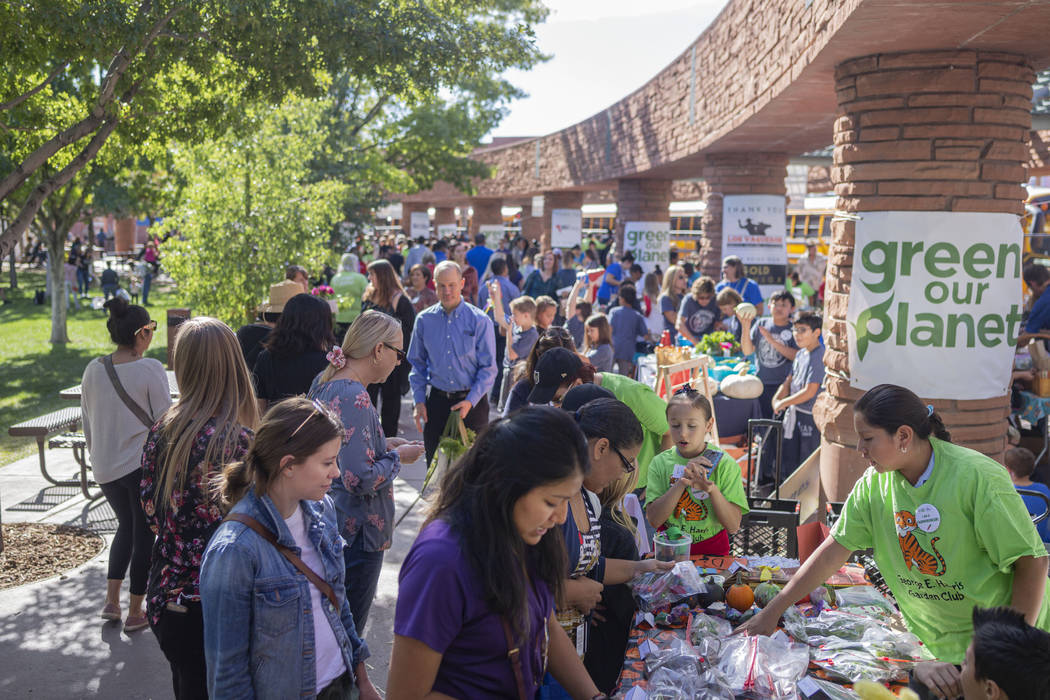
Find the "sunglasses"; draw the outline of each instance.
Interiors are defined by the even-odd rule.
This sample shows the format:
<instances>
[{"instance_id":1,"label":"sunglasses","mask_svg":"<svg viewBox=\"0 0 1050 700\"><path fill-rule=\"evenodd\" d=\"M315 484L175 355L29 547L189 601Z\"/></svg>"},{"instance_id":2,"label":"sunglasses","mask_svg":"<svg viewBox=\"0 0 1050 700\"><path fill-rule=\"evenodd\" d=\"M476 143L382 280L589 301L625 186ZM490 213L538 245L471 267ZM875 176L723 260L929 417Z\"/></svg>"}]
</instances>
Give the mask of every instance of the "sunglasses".
<instances>
[{"instance_id":1,"label":"sunglasses","mask_svg":"<svg viewBox=\"0 0 1050 700\"><path fill-rule=\"evenodd\" d=\"M286 440L286 444L291 441L300 430L315 416L325 411L324 406L316 399L312 399L312 403L314 407L313 411L309 414L289 436Z\"/></svg>"},{"instance_id":2,"label":"sunglasses","mask_svg":"<svg viewBox=\"0 0 1050 700\"><path fill-rule=\"evenodd\" d=\"M636 467L635 464L633 464L621 453L619 449L610 445L611 449L615 452L620 459L622 463L625 473L629 474L635 471Z\"/></svg>"},{"instance_id":3,"label":"sunglasses","mask_svg":"<svg viewBox=\"0 0 1050 700\"><path fill-rule=\"evenodd\" d=\"M406 352L387 343L383 342L382 345L387 348L395 352L400 362L405 362L407 359L407 354Z\"/></svg>"},{"instance_id":4,"label":"sunglasses","mask_svg":"<svg viewBox=\"0 0 1050 700\"><path fill-rule=\"evenodd\" d=\"M699 394L700 392L689 384L685 384L674 392L673 396L683 395L690 396Z\"/></svg>"},{"instance_id":5,"label":"sunglasses","mask_svg":"<svg viewBox=\"0 0 1050 700\"><path fill-rule=\"evenodd\" d=\"M156 331L158 325L156 320L150 320L147 324L137 330L135 333L136 336L141 333L145 331L152 333Z\"/></svg>"}]
</instances>

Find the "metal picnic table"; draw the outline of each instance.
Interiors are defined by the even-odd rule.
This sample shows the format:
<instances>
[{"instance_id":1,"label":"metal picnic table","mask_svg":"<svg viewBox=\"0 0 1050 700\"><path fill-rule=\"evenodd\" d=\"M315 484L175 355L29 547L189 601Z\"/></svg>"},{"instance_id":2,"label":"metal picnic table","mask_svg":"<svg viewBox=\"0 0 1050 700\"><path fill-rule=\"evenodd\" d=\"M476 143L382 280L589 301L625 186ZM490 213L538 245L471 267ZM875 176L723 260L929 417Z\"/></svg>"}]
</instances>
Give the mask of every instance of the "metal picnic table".
<instances>
[{"instance_id":1,"label":"metal picnic table","mask_svg":"<svg viewBox=\"0 0 1050 700\"><path fill-rule=\"evenodd\" d=\"M59 392L59 396L63 399L80 401L82 393L82 384L77 385L64 389ZM174 371L167 370L166 373L170 394L173 399L178 398L179 394L179 390L177 384Z\"/></svg>"}]
</instances>

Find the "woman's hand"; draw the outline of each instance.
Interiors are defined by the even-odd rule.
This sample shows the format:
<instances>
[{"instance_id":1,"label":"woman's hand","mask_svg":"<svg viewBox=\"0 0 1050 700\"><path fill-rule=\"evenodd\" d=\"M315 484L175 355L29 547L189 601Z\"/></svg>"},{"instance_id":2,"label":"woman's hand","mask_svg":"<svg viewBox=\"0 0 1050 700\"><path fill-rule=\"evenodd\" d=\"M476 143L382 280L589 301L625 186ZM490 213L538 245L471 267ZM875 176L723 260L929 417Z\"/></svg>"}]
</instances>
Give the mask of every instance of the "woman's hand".
<instances>
[{"instance_id":1,"label":"woman's hand","mask_svg":"<svg viewBox=\"0 0 1050 700\"><path fill-rule=\"evenodd\" d=\"M734 630L733 634L762 635L768 636L773 634L776 630L779 622L780 615L767 606L751 618L743 623Z\"/></svg>"},{"instance_id":2,"label":"woman's hand","mask_svg":"<svg viewBox=\"0 0 1050 700\"><path fill-rule=\"evenodd\" d=\"M388 450L395 450L396 448L409 442L409 441L403 438L397 437L390 437L386 439L386 445Z\"/></svg>"},{"instance_id":3,"label":"woman's hand","mask_svg":"<svg viewBox=\"0 0 1050 700\"><path fill-rule=\"evenodd\" d=\"M360 700L381 700L381 697L376 689L371 683L368 677L365 668L364 662L358 664L355 670L355 674Z\"/></svg>"},{"instance_id":4,"label":"woman's hand","mask_svg":"<svg viewBox=\"0 0 1050 700\"><path fill-rule=\"evenodd\" d=\"M603 584L586 577L567 580L565 586L565 597L568 605L577 609L583 614L587 614L600 602Z\"/></svg>"},{"instance_id":5,"label":"woman's hand","mask_svg":"<svg viewBox=\"0 0 1050 700\"><path fill-rule=\"evenodd\" d=\"M424 453L425 449L423 442L407 442L395 448L398 453L400 460L402 464L410 464L415 462Z\"/></svg>"},{"instance_id":6,"label":"woman's hand","mask_svg":"<svg viewBox=\"0 0 1050 700\"><path fill-rule=\"evenodd\" d=\"M935 661L917 663L913 672L916 679L921 682L938 697L948 699L960 697L963 693L960 671L953 664Z\"/></svg>"},{"instance_id":7,"label":"woman's hand","mask_svg":"<svg viewBox=\"0 0 1050 700\"><path fill-rule=\"evenodd\" d=\"M659 561L655 559L645 559L636 562L635 575L652 572L663 572L674 568L675 562Z\"/></svg>"}]
</instances>

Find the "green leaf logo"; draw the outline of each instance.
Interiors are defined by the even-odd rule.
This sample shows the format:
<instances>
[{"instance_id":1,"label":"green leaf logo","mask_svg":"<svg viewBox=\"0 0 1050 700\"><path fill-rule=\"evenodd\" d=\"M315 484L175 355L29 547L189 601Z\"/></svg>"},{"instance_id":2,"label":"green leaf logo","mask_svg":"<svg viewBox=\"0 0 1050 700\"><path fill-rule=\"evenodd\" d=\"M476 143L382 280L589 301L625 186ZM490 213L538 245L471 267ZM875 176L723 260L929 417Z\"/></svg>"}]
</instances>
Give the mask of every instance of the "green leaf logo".
<instances>
[{"instance_id":1,"label":"green leaf logo","mask_svg":"<svg viewBox=\"0 0 1050 700\"><path fill-rule=\"evenodd\" d=\"M892 332L892 322L887 312L893 301L893 294L886 301L866 309L861 312L856 323L851 325L854 329L858 359L863 360L866 354L869 344L882 342L889 338ZM877 332L872 332L870 328L871 321L878 321L881 325L881 329Z\"/></svg>"}]
</instances>

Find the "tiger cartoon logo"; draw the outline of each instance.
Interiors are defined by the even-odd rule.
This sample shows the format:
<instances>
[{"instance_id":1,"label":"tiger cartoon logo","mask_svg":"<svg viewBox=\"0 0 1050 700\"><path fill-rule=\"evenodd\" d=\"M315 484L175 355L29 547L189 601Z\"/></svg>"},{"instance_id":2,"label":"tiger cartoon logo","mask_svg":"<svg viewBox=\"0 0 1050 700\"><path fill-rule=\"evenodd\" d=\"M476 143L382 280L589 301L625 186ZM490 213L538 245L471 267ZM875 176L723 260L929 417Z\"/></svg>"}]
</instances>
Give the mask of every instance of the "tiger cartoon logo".
<instances>
[{"instance_id":1,"label":"tiger cartoon logo","mask_svg":"<svg viewBox=\"0 0 1050 700\"><path fill-rule=\"evenodd\" d=\"M688 491L683 493L675 507L674 513L676 517L683 517L687 520L698 521L704 520L708 514L708 507L705 501L698 502L691 498Z\"/></svg>"},{"instance_id":2,"label":"tiger cartoon logo","mask_svg":"<svg viewBox=\"0 0 1050 700\"><path fill-rule=\"evenodd\" d=\"M940 538L935 536L929 541L933 554L929 553L922 548L914 533L918 526L915 516L911 511L900 511L895 514L895 521L899 542L906 566L911 570L914 565L921 574L941 577L946 571L946 564L936 547L936 543Z\"/></svg>"}]
</instances>

